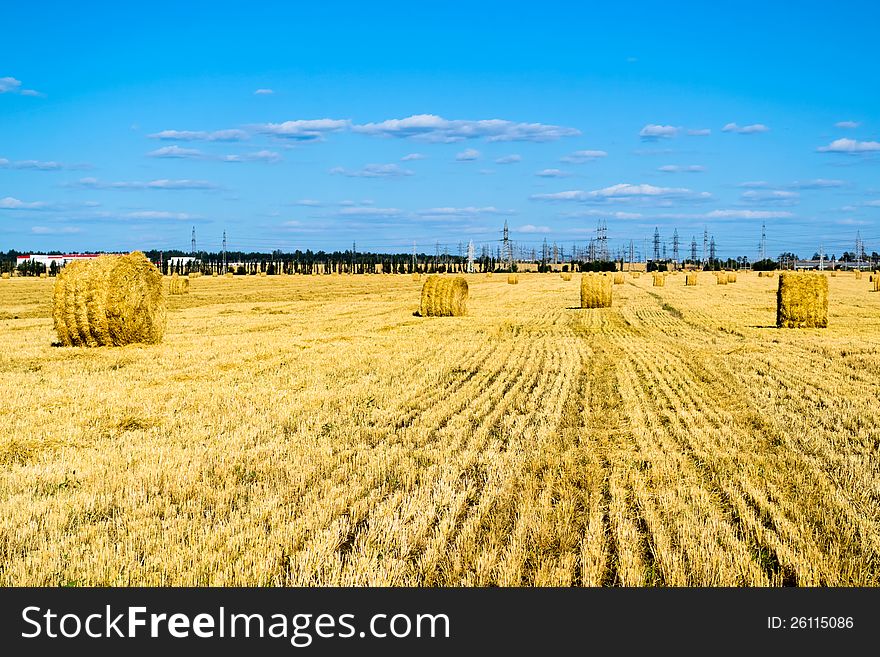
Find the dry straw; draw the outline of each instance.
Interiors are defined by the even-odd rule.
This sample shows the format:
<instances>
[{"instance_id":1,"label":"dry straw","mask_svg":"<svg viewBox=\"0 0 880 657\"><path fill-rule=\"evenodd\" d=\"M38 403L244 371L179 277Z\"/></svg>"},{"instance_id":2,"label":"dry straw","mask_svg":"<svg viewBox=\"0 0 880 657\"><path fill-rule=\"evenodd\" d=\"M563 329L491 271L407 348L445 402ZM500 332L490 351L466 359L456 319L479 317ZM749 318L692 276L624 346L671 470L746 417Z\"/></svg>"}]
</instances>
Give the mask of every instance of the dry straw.
<instances>
[{"instance_id":1,"label":"dry straw","mask_svg":"<svg viewBox=\"0 0 880 657\"><path fill-rule=\"evenodd\" d=\"M585 274L581 276L581 287L580 291L582 308L598 308L611 307L612 303L612 279L607 276L595 274Z\"/></svg>"},{"instance_id":2,"label":"dry straw","mask_svg":"<svg viewBox=\"0 0 880 657\"><path fill-rule=\"evenodd\" d=\"M75 261L65 266L56 278L54 290L53 309L54 326L62 346L119 346L135 343L154 344L160 342L164 334L166 319L166 303L161 273L141 252L134 252L128 255L103 255L90 261Z\"/></svg>"},{"instance_id":3,"label":"dry straw","mask_svg":"<svg viewBox=\"0 0 880 657\"><path fill-rule=\"evenodd\" d=\"M685 277L685 286L696 286L698 277L696 272L687 273Z\"/></svg>"},{"instance_id":4,"label":"dry straw","mask_svg":"<svg viewBox=\"0 0 880 657\"><path fill-rule=\"evenodd\" d=\"M212 277L219 277L218 272L214 271L216 272L212 272Z\"/></svg>"},{"instance_id":5,"label":"dry straw","mask_svg":"<svg viewBox=\"0 0 880 657\"><path fill-rule=\"evenodd\" d=\"M727 273L723 272L719 272L715 274L717 283L719 285L727 285L728 281Z\"/></svg>"},{"instance_id":6,"label":"dry straw","mask_svg":"<svg viewBox=\"0 0 880 657\"><path fill-rule=\"evenodd\" d=\"M235 275L231 272L227 272L224 277L231 278Z\"/></svg>"},{"instance_id":7,"label":"dry straw","mask_svg":"<svg viewBox=\"0 0 880 657\"><path fill-rule=\"evenodd\" d=\"M618 285L623 284L624 282L624 277L623 273L615 273L613 277L613 284Z\"/></svg>"},{"instance_id":8,"label":"dry straw","mask_svg":"<svg viewBox=\"0 0 880 657\"><path fill-rule=\"evenodd\" d=\"M421 277L419 273L414 272L413 274L412 272L412 280L417 282L420 281Z\"/></svg>"},{"instance_id":9,"label":"dry straw","mask_svg":"<svg viewBox=\"0 0 880 657\"><path fill-rule=\"evenodd\" d=\"M262 271L258 273L262 277L268 276L266 271Z\"/></svg>"},{"instance_id":10,"label":"dry straw","mask_svg":"<svg viewBox=\"0 0 880 657\"><path fill-rule=\"evenodd\" d=\"M2 279L9 279L10 277L10 273L8 272L3 272L2 275Z\"/></svg>"},{"instance_id":11,"label":"dry straw","mask_svg":"<svg viewBox=\"0 0 880 657\"><path fill-rule=\"evenodd\" d=\"M633 278L639 278L640 276L640 272L636 271L632 271L631 274Z\"/></svg>"},{"instance_id":12,"label":"dry straw","mask_svg":"<svg viewBox=\"0 0 880 657\"><path fill-rule=\"evenodd\" d=\"M569 272L563 272L559 274L563 281L571 281L572 279L572 274Z\"/></svg>"},{"instance_id":13,"label":"dry straw","mask_svg":"<svg viewBox=\"0 0 880 657\"><path fill-rule=\"evenodd\" d=\"M730 283L736 283L737 279L737 273L735 272L727 272L727 282Z\"/></svg>"},{"instance_id":14,"label":"dry straw","mask_svg":"<svg viewBox=\"0 0 880 657\"><path fill-rule=\"evenodd\" d=\"M191 272L188 277L191 279L201 277L203 273L199 272Z\"/></svg>"},{"instance_id":15,"label":"dry straw","mask_svg":"<svg viewBox=\"0 0 880 657\"><path fill-rule=\"evenodd\" d=\"M665 278L662 274L658 273L653 273L653 287L661 287L665 285Z\"/></svg>"},{"instance_id":16,"label":"dry straw","mask_svg":"<svg viewBox=\"0 0 880 657\"><path fill-rule=\"evenodd\" d=\"M169 291L171 295L178 295L187 294L189 291L190 282L189 278L183 277L184 278L179 277L175 274L170 281L169 286Z\"/></svg>"},{"instance_id":17,"label":"dry straw","mask_svg":"<svg viewBox=\"0 0 880 657\"><path fill-rule=\"evenodd\" d=\"M507 279L507 283L510 284L518 284L519 280L518 279L518 275L516 274L508 274Z\"/></svg>"},{"instance_id":18,"label":"dry straw","mask_svg":"<svg viewBox=\"0 0 880 657\"><path fill-rule=\"evenodd\" d=\"M777 326L781 328L826 328L828 319L828 280L824 275L815 273L793 272L782 272L779 277L777 296Z\"/></svg>"},{"instance_id":19,"label":"dry straw","mask_svg":"<svg viewBox=\"0 0 880 657\"><path fill-rule=\"evenodd\" d=\"M862 278L862 273L860 270L856 270L855 273L855 279L857 280L861 280Z\"/></svg>"},{"instance_id":20,"label":"dry straw","mask_svg":"<svg viewBox=\"0 0 880 657\"><path fill-rule=\"evenodd\" d=\"M431 316L461 316L467 313L468 284L464 277L446 277L435 274L428 276L422 288L419 314L424 317Z\"/></svg>"},{"instance_id":21,"label":"dry straw","mask_svg":"<svg viewBox=\"0 0 880 657\"><path fill-rule=\"evenodd\" d=\"M873 290L876 292L880 292L880 277L874 275L873 280Z\"/></svg>"}]
</instances>

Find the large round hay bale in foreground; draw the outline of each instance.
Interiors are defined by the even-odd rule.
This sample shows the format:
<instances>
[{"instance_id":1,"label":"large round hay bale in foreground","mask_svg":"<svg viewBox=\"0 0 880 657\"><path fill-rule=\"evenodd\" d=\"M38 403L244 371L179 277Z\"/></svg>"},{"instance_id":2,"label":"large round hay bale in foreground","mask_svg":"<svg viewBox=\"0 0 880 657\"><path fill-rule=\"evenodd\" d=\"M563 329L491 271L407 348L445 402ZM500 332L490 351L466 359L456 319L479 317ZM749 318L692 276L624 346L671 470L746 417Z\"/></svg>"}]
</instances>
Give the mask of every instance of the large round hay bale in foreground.
<instances>
[{"instance_id":1,"label":"large round hay bale in foreground","mask_svg":"<svg viewBox=\"0 0 880 657\"><path fill-rule=\"evenodd\" d=\"M53 310L54 327L63 346L121 346L134 343L154 344L160 342L164 334L166 321L166 302L161 273L141 252L134 252L127 255L103 255L89 261L75 261L65 266L55 279Z\"/></svg>"},{"instance_id":2,"label":"large round hay bale in foreground","mask_svg":"<svg viewBox=\"0 0 880 657\"><path fill-rule=\"evenodd\" d=\"M781 272L779 278L777 296L777 327L784 328L827 328L828 314L828 278L822 274L798 272Z\"/></svg>"},{"instance_id":3,"label":"large round hay bale in foreground","mask_svg":"<svg viewBox=\"0 0 880 657\"><path fill-rule=\"evenodd\" d=\"M510 284L518 284L518 275L516 274L508 274L507 279L507 283Z\"/></svg>"},{"instance_id":4,"label":"large round hay bale in foreground","mask_svg":"<svg viewBox=\"0 0 880 657\"><path fill-rule=\"evenodd\" d=\"M685 286L696 286L697 284L698 276L696 272L688 272L685 277Z\"/></svg>"},{"instance_id":5,"label":"large round hay bale in foreground","mask_svg":"<svg viewBox=\"0 0 880 657\"><path fill-rule=\"evenodd\" d=\"M427 278L422 288L419 314L424 317L433 316L464 316L467 310L468 285L465 277L449 277L433 274Z\"/></svg>"},{"instance_id":6,"label":"large round hay bale in foreground","mask_svg":"<svg viewBox=\"0 0 880 657\"><path fill-rule=\"evenodd\" d=\"M665 285L665 278L662 274L658 273L653 273L653 287L661 287Z\"/></svg>"},{"instance_id":7,"label":"large round hay bale in foreground","mask_svg":"<svg viewBox=\"0 0 880 657\"><path fill-rule=\"evenodd\" d=\"M612 303L612 279L608 276L597 274L583 274L581 277L581 287L580 292L582 308L598 308L611 307Z\"/></svg>"}]
</instances>

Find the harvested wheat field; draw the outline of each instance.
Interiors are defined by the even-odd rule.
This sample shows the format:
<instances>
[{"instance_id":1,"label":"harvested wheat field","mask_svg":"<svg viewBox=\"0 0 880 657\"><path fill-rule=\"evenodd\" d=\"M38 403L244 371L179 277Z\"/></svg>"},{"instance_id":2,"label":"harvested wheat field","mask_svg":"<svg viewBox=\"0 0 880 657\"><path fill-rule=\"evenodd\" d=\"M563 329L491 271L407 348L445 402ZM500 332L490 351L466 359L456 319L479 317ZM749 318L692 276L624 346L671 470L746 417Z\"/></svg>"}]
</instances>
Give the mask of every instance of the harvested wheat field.
<instances>
[{"instance_id":1,"label":"harvested wheat field","mask_svg":"<svg viewBox=\"0 0 880 657\"><path fill-rule=\"evenodd\" d=\"M189 294L168 297L166 331L161 344L95 348L54 346L51 284L21 277L0 285L0 422L0 585L582 585L673 586L696 585L880 585L880 293L851 276L829 278L828 325L823 329L775 329L778 279L750 275L733 286L715 285L711 273L698 273L699 285L653 286L652 277L626 277L609 308L581 309L578 289L555 275L528 275L514 288L482 275L466 276L470 295L465 316L419 317L420 293L409 276L333 276L203 277L191 281Z\"/></svg>"}]
</instances>

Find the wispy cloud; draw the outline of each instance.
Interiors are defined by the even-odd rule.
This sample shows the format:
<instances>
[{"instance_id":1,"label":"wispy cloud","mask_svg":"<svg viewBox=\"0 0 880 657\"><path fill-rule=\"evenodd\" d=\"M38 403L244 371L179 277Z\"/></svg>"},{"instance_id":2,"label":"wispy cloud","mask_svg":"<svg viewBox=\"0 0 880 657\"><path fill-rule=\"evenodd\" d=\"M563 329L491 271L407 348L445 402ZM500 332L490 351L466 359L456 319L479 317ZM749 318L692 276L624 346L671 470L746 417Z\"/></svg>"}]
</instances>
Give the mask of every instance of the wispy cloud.
<instances>
[{"instance_id":1,"label":"wispy cloud","mask_svg":"<svg viewBox=\"0 0 880 657\"><path fill-rule=\"evenodd\" d=\"M567 163L579 164L582 163L592 161L606 157L608 153L602 150L579 150L561 158L560 161Z\"/></svg>"},{"instance_id":2,"label":"wispy cloud","mask_svg":"<svg viewBox=\"0 0 880 657\"><path fill-rule=\"evenodd\" d=\"M414 175L413 171L402 168L396 164L368 164L360 169L352 170L341 167L334 167L328 172L335 175L341 175L349 177L380 178L394 178Z\"/></svg>"},{"instance_id":3,"label":"wispy cloud","mask_svg":"<svg viewBox=\"0 0 880 657\"><path fill-rule=\"evenodd\" d=\"M533 233L551 233L550 227L541 225L526 224L513 228L515 232L528 234Z\"/></svg>"},{"instance_id":4,"label":"wispy cloud","mask_svg":"<svg viewBox=\"0 0 880 657\"><path fill-rule=\"evenodd\" d=\"M836 128L847 129L855 129L860 127L861 123L859 122L848 120L840 121L834 124Z\"/></svg>"},{"instance_id":5,"label":"wispy cloud","mask_svg":"<svg viewBox=\"0 0 880 657\"><path fill-rule=\"evenodd\" d=\"M298 206L315 207L319 207L323 205L321 202L313 199L301 199L294 202L293 204Z\"/></svg>"},{"instance_id":6,"label":"wispy cloud","mask_svg":"<svg viewBox=\"0 0 880 657\"><path fill-rule=\"evenodd\" d=\"M74 226L31 226L31 233L38 235L53 235L60 234L58 235L77 234L82 232L81 228Z\"/></svg>"},{"instance_id":7,"label":"wispy cloud","mask_svg":"<svg viewBox=\"0 0 880 657\"><path fill-rule=\"evenodd\" d=\"M182 148L175 145L160 148L147 153L147 157L160 158L183 159L201 159L205 158L205 154L198 149Z\"/></svg>"},{"instance_id":8,"label":"wispy cloud","mask_svg":"<svg viewBox=\"0 0 880 657\"><path fill-rule=\"evenodd\" d=\"M414 161L426 159L426 155L419 153L411 153L401 157L401 161Z\"/></svg>"},{"instance_id":9,"label":"wispy cloud","mask_svg":"<svg viewBox=\"0 0 880 657\"><path fill-rule=\"evenodd\" d=\"M80 164L72 164L70 165L54 161L26 160L11 161L5 158L0 158L0 168L13 169L26 169L47 171L51 171L65 169L87 169L90 165Z\"/></svg>"},{"instance_id":10,"label":"wispy cloud","mask_svg":"<svg viewBox=\"0 0 880 657\"><path fill-rule=\"evenodd\" d=\"M495 159L495 163L503 165L517 163L522 161L522 157L518 154L511 154L505 156L499 157Z\"/></svg>"},{"instance_id":11,"label":"wispy cloud","mask_svg":"<svg viewBox=\"0 0 880 657\"><path fill-rule=\"evenodd\" d=\"M464 151L457 153L455 159L458 161L473 161L479 159L481 154L478 150L472 149L465 149Z\"/></svg>"},{"instance_id":12,"label":"wispy cloud","mask_svg":"<svg viewBox=\"0 0 880 657\"><path fill-rule=\"evenodd\" d=\"M548 168L536 172L535 175L540 177L555 178L560 178L567 177L571 175L571 173L563 170L552 168Z\"/></svg>"},{"instance_id":13,"label":"wispy cloud","mask_svg":"<svg viewBox=\"0 0 880 657\"><path fill-rule=\"evenodd\" d=\"M358 207L346 207L337 211L335 215L346 217L399 217L403 212L397 208Z\"/></svg>"},{"instance_id":14,"label":"wispy cloud","mask_svg":"<svg viewBox=\"0 0 880 657\"><path fill-rule=\"evenodd\" d=\"M141 190L151 189L156 190L209 190L218 188L217 184L203 180L179 179L160 179L149 181L122 181L108 182L93 178L82 178L75 182L67 184L70 186L91 189Z\"/></svg>"},{"instance_id":15,"label":"wispy cloud","mask_svg":"<svg viewBox=\"0 0 880 657\"><path fill-rule=\"evenodd\" d=\"M22 88L22 82L13 77L0 77L0 94L6 93L27 96L41 96L44 95L35 90Z\"/></svg>"},{"instance_id":16,"label":"wispy cloud","mask_svg":"<svg viewBox=\"0 0 880 657\"><path fill-rule=\"evenodd\" d=\"M609 217L624 220L639 219L644 216L642 213L615 211L610 212L605 209L600 210L596 209L582 210L572 212L560 213L560 217L569 218L600 217L607 218Z\"/></svg>"},{"instance_id":17,"label":"wispy cloud","mask_svg":"<svg viewBox=\"0 0 880 657\"><path fill-rule=\"evenodd\" d=\"M677 136L682 129L679 127L669 125L647 124L639 131L639 137L644 141L655 141L662 138L667 139Z\"/></svg>"},{"instance_id":18,"label":"wispy cloud","mask_svg":"<svg viewBox=\"0 0 880 657\"><path fill-rule=\"evenodd\" d=\"M262 150L243 154L228 155L221 157L222 161L229 162L256 162L275 163L280 162L283 158L279 153L268 150Z\"/></svg>"},{"instance_id":19,"label":"wispy cloud","mask_svg":"<svg viewBox=\"0 0 880 657\"><path fill-rule=\"evenodd\" d=\"M531 195L530 199L545 201L611 202L646 201L658 201L662 203L674 201L703 201L711 199L712 195L707 192L699 192L685 188L660 187L647 184L633 184L623 183L592 191L575 190L552 193Z\"/></svg>"},{"instance_id":20,"label":"wispy cloud","mask_svg":"<svg viewBox=\"0 0 880 657\"><path fill-rule=\"evenodd\" d=\"M804 181L796 181L785 186L794 189L802 189L806 190L815 189L826 189L847 187L849 184L847 181L835 179L823 179L822 178Z\"/></svg>"},{"instance_id":21,"label":"wispy cloud","mask_svg":"<svg viewBox=\"0 0 880 657\"><path fill-rule=\"evenodd\" d=\"M7 196L8 197L0 198L0 209L13 210L34 210L45 209L49 204L42 201L30 202L26 202L16 198Z\"/></svg>"},{"instance_id":22,"label":"wispy cloud","mask_svg":"<svg viewBox=\"0 0 880 657\"><path fill-rule=\"evenodd\" d=\"M270 95L274 94L274 90L269 88L261 88L254 91L254 95Z\"/></svg>"},{"instance_id":23,"label":"wispy cloud","mask_svg":"<svg viewBox=\"0 0 880 657\"><path fill-rule=\"evenodd\" d=\"M755 189L741 193L741 201L751 204L778 205L793 205L798 203L800 195L797 191L775 190L753 190Z\"/></svg>"},{"instance_id":24,"label":"wispy cloud","mask_svg":"<svg viewBox=\"0 0 880 657\"><path fill-rule=\"evenodd\" d=\"M192 141L227 142L242 141L249 138L249 134L243 130L237 129L225 129L227 130L207 131L165 130L152 134L148 135L150 139L185 141Z\"/></svg>"},{"instance_id":25,"label":"wispy cloud","mask_svg":"<svg viewBox=\"0 0 880 657\"><path fill-rule=\"evenodd\" d=\"M670 173L689 172L687 173L701 172L705 172L705 167L701 165L665 165L658 167L658 171L666 173Z\"/></svg>"},{"instance_id":26,"label":"wispy cloud","mask_svg":"<svg viewBox=\"0 0 880 657\"><path fill-rule=\"evenodd\" d=\"M874 141L859 141L847 138L842 138L832 141L829 145L816 148L818 152L854 154L870 153L880 151L880 142Z\"/></svg>"},{"instance_id":27,"label":"wispy cloud","mask_svg":"<svg viewBox=\"0 0 880 657\"><path fill-rule=\"evenodd\" d=\"M665 219L695 220L728 219L766 219L789 218L794 216L791 212L785 211L740 210L715 210L703 213L667 213L655 215L656 218Z\"/></svg>"},{"instance_id":28,"label":"wispy cloud","mask_svg":"<svg viewBox=\"0 0 880 657\"><path fill-rule=\"evenodd\" d=\"M465 207L440 207L418 210L415 214L425 217L471 217L479 215L512 215L517 213L513 210L505 210L492 206L479 207L471 206Z\"/></svg>"},{"instance_id":29,"label":"wispy cloud","mask_svg":"<svg viewBox=\"0 0 880 657\"><path fill-rule=\"evenodd\" d=\"M320 119L287 121L282 123L268 123L255 126L259 132L290 140L307 142L312 141L322 141L326 134L342 131L350 126L350 120L324 118Z\"/></svg>"},{"instance_id":30,"label":"wispy cloud","mask_svg":"<svg viewBox=\"0 0 880 657\"><path fill-rule=\"evenodd\" d=\"M712 133L710 129L690 129L685 133L689 136L708 136Z\"/></svg>"},{"instance_id":31,"label":"wispy cloud","mask_svg":"<svg viewBox=\"0 0 880 657\"><path fill-rule=\"evenodd\" d=\"M154 211L138 211L126 213L124 216L125 218L146 220L193 220L203 218L199 215L195 215L187 213L160 211Z\"/></svg>"},{"instance_id":32,"label":"wispy cloud","mask_svg":"<svg viewBox=\"0 0 880 657\"><path fill-rule=\"evenodd\" d=\"M567 127L537 123L521 123L498 119L478 120L448 120L436 115L422 114L399 119L392 119L375 123L369 123L353 126L353 131L364 134L386 137L408 138L431 142L452 143L466 140L483 138L490 142L519 141L544 142L581 134L579 130Z\"/></svg>"},{"instance_id":33,"label":"wispy cloud","mask_svg":"<svg viewBox=\"0 0 880 657\"><path fill-rule=\"evenodd\" d=\"M724 132L730 132L740 134L751 134L768 132L770 128L763 124L753 124L741 126L734 122L726 124L721 130Z\"/></svg>"}]
</instances>

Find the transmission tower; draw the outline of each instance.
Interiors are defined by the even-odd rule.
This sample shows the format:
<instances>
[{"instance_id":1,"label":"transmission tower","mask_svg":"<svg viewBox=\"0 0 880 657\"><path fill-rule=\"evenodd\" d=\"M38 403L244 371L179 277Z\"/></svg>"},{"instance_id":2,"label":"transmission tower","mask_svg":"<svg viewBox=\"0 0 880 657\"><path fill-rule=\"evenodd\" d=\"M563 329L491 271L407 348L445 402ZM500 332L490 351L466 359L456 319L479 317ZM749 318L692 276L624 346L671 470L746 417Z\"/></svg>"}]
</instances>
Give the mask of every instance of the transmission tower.
<instances>
[{"instance_id":1,"label":"transmission tower","mask_svg":"<svg viewBox=\"0 0 880 657\"><path fill-rule=\"evenodd\" d=\"M707 260L708 235L707 229L704 229L703 244L703 263L705 264Z\"/></svg>"},{"instance_id":2,"label":"transmission tower","mask_svg":"<svg viewBox=\"0 0 880 657\"><path fill-rule=\"evenodd\" d=\"M762 222L762 229L760 247L760 260L766 260L766 229L765 222Z\"/></svg>"},{"instance_id":3,"label":"transmission tower","mask_svg":"<svg viewBox=\"0 0 880 657\"><path fill-rule=\"evenodd\" d=\"M630 270L632 270L632 264L634 261L634 244L632 239L630 240L629 249L629 256Z\"/></svg>"},{"instance_id":4,"label":"transmission tower","mask_svg":"<svg viewBox=\"0 0 880 657\"><path fill-rule=\"evenodd\" d=\"M226 232L224 229L222 242L223 252L223 268L225 274L227 271L227 241Z\"/></svg>"},{"instance_id":5,"label":"transmission tower","mask_svg":"<svg viewBox=\"0 0 880 657\"><path fill-rule=\"evenodd\" d=\"M474 245L471 239L468 244L467 251L467 273L474 273Z\"/></svg>"},{"instance_id":6,"label":"transmission tower","mask_svg":"<svg viewBox=\"0 0 880 657\"><path fill-rule=\"evenodd\" d=\"M653 257L654 261L660 261L660 237L659 228L655 227L655 230L653 240Z\"/></svg>"},{"instance_id":7,"label":"transmission tower","mask_svg":"<svg viewBox=\"0 0 880 657\"><path fill-rule=\"evenodd\" d=\"M597 235L596 242L597 240L596 259L603 261L603 262L609 260L609 254L607 240L607 223L604 219L598 220L597 229Z\"/></svg>"},{"instance_id":8,"label":"transmission tower","mask_svg":"<svg viewBox=\"0 0 880 657\"><path fill-rule=\"evenodd\" d=\"M678 234L675 228L673 236L673 260L677 263L679 260L679 247L680 243Z\"/></svg>"},{"instance_id":9,"label":"transmission tower","mask_svg":"<svg viewBox=\"0 0 880 657\"><path fill-rule=\"evenodd\" d=\"M709 250L710 256L710 262L716 262L716 244L714 239L714 235L712 235L710 243L710 252Z\"/></svg>"},{"instance_id":10,"label":"transmission tower","mask_svg":"<svg viewBox=\"0 0 880 657\"><path fill-rule=\"evenodd\" d=\"M691 248L690 249L691 253L690 255L690 259L693 264L696 264L697 260L697 244L694 236L692 236Z\"/></svg>"},{"instance_id":11,"label":"transmission tower","mask_svg":"<svg viewBox=\"0 0 880 657\"><path fill-rule=\"evenodd\" d=\"M413 242L412 259L412 271L415 272L416 270L416 265L417 257L416 250L417 246L415 241Z\"/></svg>"},{"instance_id":12,"label":"transmission tower","mask_svg":"<svg viewBox=\"0 0 880 657\"><path fill-rule=\"evenodd\" d=\"M191 246L191 254L194 258L196 254L196 234L194 225L192 229Z\"/></svg>"}]
</instances>

